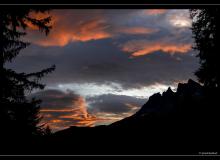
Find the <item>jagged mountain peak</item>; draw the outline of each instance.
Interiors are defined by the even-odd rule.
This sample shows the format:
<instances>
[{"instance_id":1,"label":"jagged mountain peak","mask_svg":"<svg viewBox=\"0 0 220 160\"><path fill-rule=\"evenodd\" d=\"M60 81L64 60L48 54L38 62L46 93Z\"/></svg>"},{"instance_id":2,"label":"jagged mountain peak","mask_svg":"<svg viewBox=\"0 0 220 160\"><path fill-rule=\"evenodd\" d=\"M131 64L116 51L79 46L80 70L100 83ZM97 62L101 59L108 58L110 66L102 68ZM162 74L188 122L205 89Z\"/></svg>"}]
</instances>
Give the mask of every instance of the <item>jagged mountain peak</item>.
<instances>
[{"instance_id":1,"label":"jagged mountain peak","mask_svg":"<svg viewBox=\"0 0 220 160\"><path fill-rule=\"evenodd\" d=\"M177 89L177 94L181 95L185 95L186 94L191 95L195 93L196 92L201 92L202 88L202 86L198 83L194 81L191 79L189 79L187 83L179 83Z\"/></svg>"},{"instance_id":2,"label":"jagged mountain peak","mask_svg":"<svg viewBox=\"0 0 220 160\"><path fill-rule=\"evenodd\" d=\"M161 94L160 93L156 93L149 97L148 101L142 106L140 110L135 113L134 115L123 120L122 119L123 123L121 124L125 123L124 121L129 121L129 123L132 121L136 121L136 120L144 117L146 118L154 116L159 116L166 115L179 112L180 114L180 111L184 113L189 109L196 110L196 106L193 108L188 106L193 106L193 105L199 96L200 98L203 93L203 90L201 85L191 79L189 79L187 83L179 83L178 86L177 91L175 92L169 87L168 89ZM116 122L117 126L120 126L120 121ZM198 96L196 98L195 94L196 95ZM114 122L113 125L114 127Z\"/></svg>"}]
</instances>

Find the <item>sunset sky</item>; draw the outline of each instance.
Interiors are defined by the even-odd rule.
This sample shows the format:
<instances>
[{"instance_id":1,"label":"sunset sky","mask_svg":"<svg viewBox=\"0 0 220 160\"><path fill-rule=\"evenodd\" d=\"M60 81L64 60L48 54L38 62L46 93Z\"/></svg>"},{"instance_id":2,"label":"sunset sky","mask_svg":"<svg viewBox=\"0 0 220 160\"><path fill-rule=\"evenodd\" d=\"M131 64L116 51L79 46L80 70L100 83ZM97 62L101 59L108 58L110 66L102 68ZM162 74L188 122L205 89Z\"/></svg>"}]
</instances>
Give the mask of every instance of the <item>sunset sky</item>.
<instances>
[{"instance_id":1,"label":"sunset sky","mask_svg":"<svg viewBox=\"0 0 220 160\"><path fill-rule=\"evenodd\" d=\"M165 91L170 86L174 91L178 82L184 82L191 78L196 80L193 74L198 67L198 58L195 57L196 52L191 49L193 43L192 34L190 29L191 23L188 10L183 10L148 9L144 10L138 9L129 10L109 9L105 10L97 9L88 10L66 9L49 11L52 18L51 24L53 27L48 37L42 34L32 26L27 30L28 34L23 38L32 43L8 66L20 72L34 72L49 67L54 63L56 66L56 70L41 81L47 85L44 91L34 91L29 97L36 97L43 100L41 112L44 116L43 122L46 122L55 131L71 126L92 126L111 123L133 114L147 101L148 97L155 93ZM41 17L46 15L38 14L34 14L31 16Z\"/></svg>"}]
</instances>

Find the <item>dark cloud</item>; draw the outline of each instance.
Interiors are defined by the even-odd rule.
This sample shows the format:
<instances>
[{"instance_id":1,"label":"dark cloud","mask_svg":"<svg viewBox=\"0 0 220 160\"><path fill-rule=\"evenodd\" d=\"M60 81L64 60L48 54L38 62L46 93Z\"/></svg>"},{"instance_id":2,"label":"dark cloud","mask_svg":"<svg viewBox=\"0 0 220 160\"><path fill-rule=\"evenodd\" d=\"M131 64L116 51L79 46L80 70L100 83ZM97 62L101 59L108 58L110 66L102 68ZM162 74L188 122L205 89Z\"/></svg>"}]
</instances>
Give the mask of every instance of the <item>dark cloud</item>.
<instances>
[{"instance_id":1,"label":"dark cloud","mask_svg":"<svg viewBox=\"0 0 220 160\"><path fill-rule=\"evenodd\" d=\"M26 50L27 54L31 52L30 56L22 56L18 57L13 65L17 70L30 72L33 71L37 71L41 68L47 67L51 64L56 64L57 68L58 69L43 80L50 86L54 84L73 83L96 83L100 84L108 82L115 82L121 84L124 88L140 87L144 85L149 85L157 83L171 84L179 80L185 80L189 78L193 78L193 72L198 68L198 60L193 53L181 54L169 54L156 51L158 52L139 57L129 58L130 54L123 52L109 39L108 40L92 41L84 43L78 42L79 43L70 44L62 48L56 47L42 48L34 46L30 47Z\"/></svg>"},{"instance_id":2,"label":"dark cloud","mask_svg":"<svg viewBox=\"0 0 220 160\"><path fill-rule=\"evenodd\" d=\"M56 109L65 108L69 108L73 107L73 103L79 99L80 97L80 96L70 91L66 93L58 90L53 89L55 90L50 89L52 90L46 90L38 92L35 93L31 95L31 97L35 97L42 100L42 104L41 104L44 109Z\"/></svg>"},{"instance_id":3,"label":"dark cloud","mask_svg":"<svg viewBox=\"0 0 220 160\"><path fill-rule=\"evenodd\" d=\"M41 111L45 119L44 120L53 122L54 121L59 122L57 121L61 121L61 119L60 117L72 114L73 110L74 109L78 107L74 105L74 102L79 101L77 100L81 97L80 96L75 94L72 92L66 92L66 93L59 90L51 89L50 90L46 90L37 92L30 95L29 98L30 98L34 97L42 100L41 107ZM73 119L72 123L74 121Z\"/></svg>"},{"instance_id":4,"label":"dark cloud","mask_svg":"<svg viewBox=\"0 0 220 160\"><path fill-rule=\"evenodd\" d=\"M104 95L93 97L88 98L87 101L89 101L91 106L88 110L92 113L105 113L120 114L132 112L133 113L139 109L146 101L146 99L142 99L136 98L129 96L115 95L111 94L108 94Z\"/></svg>"}]
</instances>

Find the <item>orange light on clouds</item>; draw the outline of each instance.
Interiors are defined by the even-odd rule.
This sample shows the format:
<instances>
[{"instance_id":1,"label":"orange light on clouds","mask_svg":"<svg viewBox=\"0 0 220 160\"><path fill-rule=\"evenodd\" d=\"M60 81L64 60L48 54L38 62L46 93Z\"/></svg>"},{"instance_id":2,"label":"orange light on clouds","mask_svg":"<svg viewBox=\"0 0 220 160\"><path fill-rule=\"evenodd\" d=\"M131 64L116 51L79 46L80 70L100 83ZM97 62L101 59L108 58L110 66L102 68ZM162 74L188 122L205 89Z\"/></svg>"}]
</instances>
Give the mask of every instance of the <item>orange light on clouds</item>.
<instances>
[{"instance_id":1,"label":"orange light on clouds","mask_svg":"<svg viewBox=\"0 0 220 160\"><path fill-rule=\"evenodd\" d=\"M50 13L32 13L32 17L39 19L45 18L51 14L52 20L48 25L52 25L52 29L47 37L40 35L34 35L38 33L33 31L38 29L30 23L28 23L30 30L29 37L33 43L43 46L47 47L48 46L58 46L62 47L72 42L78 41L83 42L94 40L98 40L102 39L111 38L123 34L132 34L130 35L139 34L149 34L157 32L158 30L154 28L150 28L139 26L130 27L126 26L116 26L108 22L105 17L100 14L93 17L83 17L82 14L72 14L77 17L82 16L80 21L78 20L74 22L70 21L67 16L63 15L59 12L55 11L55 12L51 11Z\"/></svg>"},{"instance_id":2,"label":"orange light on clouds","mask_svg":"<svg viewBox=\"0 0 220 160\"><path fill-rule=\"evenodd\" d=\"M125 43L122 47L122 51L131 53L131 55L135 57L137 56L141 56L153 53L153 52L160 51L167 53L173 54L176 53L186 53L191 50L191 44L178 44L166 42L154 42L136 41L132 41Z\"/></svg>"},{"instance_id":3,"label":"orange light on clouds","mask_svg":"<svg viewBox=\"0 0 220 160\"><path fill-rule=\"evenodd\" d=\"M54 123L59 123L63 121L59 119L58 119L54 119L49 122Z\"/></svg>"},{"instance_id":4,"label":"orange light on clouds","mask_svg":"<svg viewBox=\"0 0 220 160\"><path fill-rule=\"evenodd\" d=\"M42 109L41 112L72 112L74 110L72 109Z\"/></svg>"},{"instance_id":5,"label":"orange light on clouds","mask_svg":"<svg viewBox=\"0 0 220 160\"><path fill-rule=\"evenodd\" d=\"M157 29L148 28L144 27L122 27L124 28L119 28L118 31L119 33L132 34L147 34L154 33L158 31Z\"/></svg>"},{"instance_id":6,"label":"orange light on clouds","mask_svg":"<svg viewBox=\"0 0 220 160\"><path fill-rule=\"evenodd\" d=\"M82 23L78 23L73 26L72 27L64 24L60 24L62 23L61 20L54 24L54 28L52 29L50 35L49 33L48 37L43 37L34 41L34 43L35 43L42 46L64 46L71 42L78 41L84 42L92 40L104 39L107 38L112 37L111 33L108 33L106 30L107 24L106 26L105 21L99 19L96 19L88 21ZM64 17L63 17L64 19L66 18Z\"/></svg>"},{"instance_id":7,"label":"orange light on clouds","mask_svg":"<svg viewBox=\"0 0 220 160\"><path fill-rule=\"evenodd\" d=\"M122 119L131 115L138 110L139 107L133 104L127 103L125 105L130 108L130 111L125 113L115 114L117 113L97 112L92 114L88 112L87 107L86 100L82 97L78 97L78 99L73 101L72 108L68 109L42 109L41 112L43 116L46 119L43 119L42 124L47 123L51 128L54 131L62 129L67 128L70 126L87 127L93 127L97 125L108 124ZM53 113L57 114L58 112L60 115L53 117Z\"/></svg>"},{"instance_id":8,"label":"orange light on clouds","mask_svg":"<svg viewBox=\"0 0 220 160\"><path fill-rule=\"evenodd\" d=\"M162 51L168 53L176 53L176 52L180 53L184 53L188 52L191 48L191 45L187 44L179 44L181 45L177 44L178 45L172 44L154 44L154 45L147 47L144 48L140 50L136 51L132 53L132 56L140 56L152 53L156 51Z\"/></svg>"},{"instance_id":9,"label":"orange light on clouds","mask_svg":"<svg viewBox=\"0 0 220 160\"><path fill-rule=\"evenodd\" d=\"M43 123L47 123L52 129L53 130L57 130L61 129L66 128L72 125L72 126L85 127L91 127L95 125L98 121L103 121L107 120L104 118L100 118L95 115L88 113L87 109L87 105L85 100L84 98L79 96L78 98L79 99L73 100L72 106L70 106L66 109L42 109L41 112L44 118L42 122ZM53 113L57 113L61 114L59 115L55 117L54 118Z\"/></svg>"},{"instance_id":10,"label":"orange light on clouds","mask_svg":"<svg viewBox=\"0 0 220 160\"><path fill-rule=\"evenodd\" d=\"M135 111L139 109L139 106L133 105L135 104L126 103L125 105L131 109L131 111Z\"/></svg>"},{"instance_id":11,"label":"orange light on clouds","mask_svg":"<svg viewBox=\"0 0 220 160\"><path fill-rule=\"evenodd\" d=\"M166 13L168 11L165 9L147 9L149 10L144 10L144 13L148 15L157 15Z\"/></svg>"}]
</instances>

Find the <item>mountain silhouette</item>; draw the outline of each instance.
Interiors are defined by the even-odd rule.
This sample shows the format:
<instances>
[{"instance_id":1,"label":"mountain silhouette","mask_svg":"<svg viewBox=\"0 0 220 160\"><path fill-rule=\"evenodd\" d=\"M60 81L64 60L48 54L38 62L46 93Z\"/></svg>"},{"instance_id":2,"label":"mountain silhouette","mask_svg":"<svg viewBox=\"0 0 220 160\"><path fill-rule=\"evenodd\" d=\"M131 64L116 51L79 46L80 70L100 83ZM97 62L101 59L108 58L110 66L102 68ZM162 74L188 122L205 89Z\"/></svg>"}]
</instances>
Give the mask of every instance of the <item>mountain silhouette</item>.
<instances>
[{"instance_id":1,"label":"mountain silhouette","mask_svg":"<svg viewBox=\"0 0 220 160\"><path fill-rule=\"evenodd\" d=\"M172 91L170 87L163 94L157 93L149 97L148 101L141 107L141 109L131 116L111 124L93 127L78 127L74 126L57 132L52 135L48 144L53 144L57 147L57 143L62 146L70 146L74 143L77 147L73 150L65 147L61 149L53 148L58 153L63 153L96 154L170 154L198 154L198 152L210 149L214 144L218 144L219 139L217 127L219 118L217 113L216 107L212 106L216 101L216 98L212 96L211 99L207 94L205 88L198 83L190 79L187 83L179 83L176 92ZM96 148L84 148L90 144L95 144Z\"/></svg>"},{"instance_id":2,"label":"mountain silhouette","mask_svg":"<svg viewBox=\"0 0 220 160\"><path fill-rule=\"evenodd\" d=\"M187 83L179 83L176 92L173 92L170 87L166 91L161 94L157 93L149 97L149 100L142 107L138 112L133 115L122 120L116 122L110 125L110 127L145 127L146 124L150 125L156 123L160 118L164 118L164 120L173 120L170 118L174 118L185 123L190 120L191 125L195 121L195 117L199 118L202 114L205 114L202 102L203 100L204 102L205 92L202 86L198 83L190 79L189 79ZM200 117L200 122L204 118ZM150 122L154 119L153 123ZM171 124L175 122L170 122Z\"/></svg>"},{"instance_id":3,"label":"mountain silhouette","mask_svg":"<svg viewBox=\"0 0 220 160\"><path fill-rule=\"evenodd\" d=\"M219 100L216 95L208 93L204 87L198 83L190 79L187 83L179 83L176 91L172 91L169 87L164 93L157 93L149 97L148 101L141 107L141 109L131 116L108 125L104 125L93 127L80 127L72 126L66 129L54 133L48 136L40 137L29 142L22 142L27 144L25 149L20 148L16 148L17 154L27 153L34 154L96 154L145 154L197 154L202 151L216 151L216 145L220 145L218 127L219 117L218 107L217 105ZM37 147L36 150L29 146Z\"/></svg>"},{"instance_id":4,"label":"mountain silhouette","mask_svg":"<svg viewBox=\"0 0 220 160\"><path fill-rule=\"evenodd\" d=\"M207 105L207 100L205 91L203 87L198 83L190 79L189 79L187 83L179 83L176 92L172 91L170 87L166 91L161 94L157 93L149 97L148 101L141 107L141 109L131 116L115 122L109 125L98 126L87 129L91 130L107 128L112 128L110 129L116 128L120 129L121 128L125 129L134 128L139 128L144 129L152 127L156 125L160 125L160 127L171 127L177 123L187 125L187 127L194 127L198 126L204 121L211 121L214 117L208 119L204 119L204 115L206 117L208 116ZM55 135L63 135L61 134L67 135L72 133L72 130L77 131L75 130L80 130L88 127L81 127L71 126L73 127L56 132ZM196 124L197 122L196 126L192 126Z\"/></svg>"}]
</instances>

